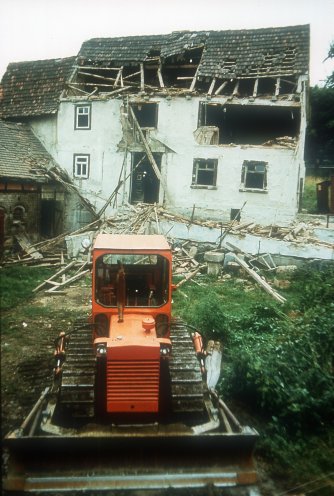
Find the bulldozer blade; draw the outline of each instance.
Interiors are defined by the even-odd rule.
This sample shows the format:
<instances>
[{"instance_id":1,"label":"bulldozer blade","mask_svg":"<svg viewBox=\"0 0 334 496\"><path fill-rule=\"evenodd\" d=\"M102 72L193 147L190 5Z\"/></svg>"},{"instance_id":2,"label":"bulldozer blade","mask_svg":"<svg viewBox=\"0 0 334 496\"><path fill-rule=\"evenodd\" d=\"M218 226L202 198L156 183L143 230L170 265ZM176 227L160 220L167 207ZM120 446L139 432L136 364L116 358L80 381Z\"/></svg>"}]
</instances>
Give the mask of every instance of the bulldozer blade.
<instances>
[{"instance_id":1,"label":"bulldozer blade","mask_svg":"<svg viewBox=\"0 0 334 496\"><path fill-rule=\"evenodd\" d=\"M217 349L213 349L212 353L208 355L205 359L205 367L207 374L207 378L206 382L209 389L215 389L219 379L221 373L221 369L222 355L221 351Z\"/></svg>"},{"instance_id":2,"label":"bulldozer blade","mask_svg":"<svg viewBox=\"0 0 334 496\"><path fill-rule=\"evenodd\" d=\"M107 427L101 431L87 426L81 431L60 436L43 435L39 436L18 436L15 432L4 438L4 447L8 455L7 473L4 482L5 493L48 493L86 491L92 494L108 491L118 492L129 491L157 490L162 491L192 489L192 495L206 487L229 488L229 494L248 496L257 494L256 485L257 478L253 458L253 450L258 436L256 431L247 427L240 433L223 433L215 432L196 435L189 431L185 432L176 425L173 428L157 424L139 426Z\"/></svg>"}]
</instances>

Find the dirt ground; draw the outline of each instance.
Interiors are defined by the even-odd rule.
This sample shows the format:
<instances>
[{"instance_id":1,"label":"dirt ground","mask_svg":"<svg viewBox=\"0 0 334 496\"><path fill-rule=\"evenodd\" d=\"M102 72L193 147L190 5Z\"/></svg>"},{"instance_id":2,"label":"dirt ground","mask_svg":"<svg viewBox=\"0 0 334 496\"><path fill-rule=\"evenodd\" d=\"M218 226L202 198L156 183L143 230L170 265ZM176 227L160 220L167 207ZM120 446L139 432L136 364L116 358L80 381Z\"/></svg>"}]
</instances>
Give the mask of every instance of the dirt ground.
<instances>
[{"instance_id":1,"label":"dirt ground","mask_svg":"<svg viewBox=\"0 0 334 496\"><path fill-rule=\"evenodd\" d=\"M2 418L2 437L12 430L18 428L37 400L46 387L51 385L54 365L54 341L61 331L70 331L75 314L82 319L88 318L90 311L90 288L85 286L68 287L65 294L46 295L44 291L40 291L28 303L32 314L37 316L27 318L23 321L21 316L24 305L20 305L5 314L6 328L1 330L1 396ZM55 317L58 308L60 317ZM52 314L48 315L48 308Z\"/></svg>"}]
</instances>

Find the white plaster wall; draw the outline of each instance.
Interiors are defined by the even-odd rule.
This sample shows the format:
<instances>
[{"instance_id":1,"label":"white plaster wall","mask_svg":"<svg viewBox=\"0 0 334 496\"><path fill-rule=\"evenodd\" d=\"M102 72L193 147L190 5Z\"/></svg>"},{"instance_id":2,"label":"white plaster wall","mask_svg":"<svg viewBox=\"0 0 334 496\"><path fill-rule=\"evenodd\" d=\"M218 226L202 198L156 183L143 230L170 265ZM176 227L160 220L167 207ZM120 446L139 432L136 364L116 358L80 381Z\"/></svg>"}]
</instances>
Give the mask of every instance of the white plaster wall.
<instances>
[{"instance_id":1,"label":"white plaster wall","mask_svg":"<svg viewBox=\"0 0 334 496\"><path fill-rule=\"evenodd\" d=\"M38 118L35 118L30 121L30 126L35 134L42 143L49 153L55 158L57 151L57 142L58 144L57 135L57 114L52 115Z\"/></svg>"},{"instance_id":2,"label":"white plaster wall","mask_svg":"<svg viewBox=\"0 0 334 496\"><path fill-rule=\"evenodd\" d=\"M120 117L121 100L111 100L107 101L92 101L91 130L78 130L74 129L75 104L71 102L62 102L58 114L58 142L57 161L68 173L82 194L96 207L97 211L104 206L105 202L118 183L119 176L123 161L124 153L118 151L117 146L122 138L122 131ZM88 179L78 179L73 177L73 154L90 154L90 171Z\"/></svg>"},{"instance_id":3,"label":"white plaster wall","mask_svg":"<svg viewBox=\"0 0 334 496\"><path fill-rule=\"evenodd\" d=\"M298 205L298 185L300 173L304 166L302 158L303 142L296 150L273 147L224 145L198 145L193 134L197 127L199 102L204 99L196 98L172 98L172 100L160 99L159 104L159 117L158 128L155 137L176 153L168 153L166 157L166 177L169 193L170 202L168 206L187 214L191 213L194 205L196 214L202 218L206 217L225 220L230 219L231 209L239 209L246 203L242 211L242 220L249 220L265 224L278 223L285 224L292 221L297 211ZM243 160L264 161L268 163L267 192L239 192ZM193 162L194 158L209 158L218 159L217 184L217 189L191 189Z\"/></svg>"},{"instance_id":4,"label":"white plaster wall","mask_svg":"<svg viewBox=\"0 0 334 496\"><path fill-rule=\"evenodd\" d=\"M243 209L241 215L242 221L253 221L260 224L289 224L294 218L298 208L298 196L299 178L304 176L303 152L305 135L305 117L302 112L301 140L296 149L257 146L215 145L200 145L195 141L193 132L197 129L199 103L203 98L173 97L169 99L162 97L156 97L149 100L158 102L158 129L150 132L152 138L160 141L167 149L162 159L161 174L167 186L168 199L160 186L160 202L164 201L167 208L190 216L195 205L195 217L200 218L210 218L225 221L230 219L231 209ZM120 177L124 179L131 169L131 153L124 159L124 150L119 150L118 146L123 137L121 119L122 97L110 100L93 100L89 102L92 107L91 130L74 130L75 103L70 101L61 101L57 116L34 121L32 125L35 132L55 159L68 173L81 192L99 211L116 187ZM242 167L244 159L268 162L267 193L239 192ZM191 189L193 162L194 158L209 158L218 159L217 189ZM73 155L79 153L90 154L90 174L88 179L73 179ZM118 203L129 199L130 180L119 190Z\"/></svg>"}]
</instances>

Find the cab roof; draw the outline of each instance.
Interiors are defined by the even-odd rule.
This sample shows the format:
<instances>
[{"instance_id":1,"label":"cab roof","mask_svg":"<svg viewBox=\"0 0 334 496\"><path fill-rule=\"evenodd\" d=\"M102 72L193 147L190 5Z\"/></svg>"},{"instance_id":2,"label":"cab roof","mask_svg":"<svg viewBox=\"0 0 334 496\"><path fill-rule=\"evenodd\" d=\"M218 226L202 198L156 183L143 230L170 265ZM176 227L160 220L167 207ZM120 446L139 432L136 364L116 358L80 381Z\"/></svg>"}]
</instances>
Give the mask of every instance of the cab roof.
<instances>
[{"instance_id":1,"label":"cab roof","mask_svg":"<svg viewBox=\"0 0 334 496\"><path fill-rule=\"evenodd\" d=\"M172 250L166 239L163 235L139 235L123 234L119 235L115 234L98 234L95 240L93 247L94 250L104 250L135 251L147 251Z\"/></svg>"}]
</instances>

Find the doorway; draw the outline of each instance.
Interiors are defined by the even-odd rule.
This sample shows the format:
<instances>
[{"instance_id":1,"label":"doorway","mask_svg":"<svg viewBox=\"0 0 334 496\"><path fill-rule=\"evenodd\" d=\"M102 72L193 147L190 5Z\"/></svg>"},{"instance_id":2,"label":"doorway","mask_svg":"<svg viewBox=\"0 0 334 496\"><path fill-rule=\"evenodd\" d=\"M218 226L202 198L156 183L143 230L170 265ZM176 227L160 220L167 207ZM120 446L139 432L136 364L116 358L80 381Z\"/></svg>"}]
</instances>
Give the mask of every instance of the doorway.
<instances>
[{"instance_id":1,"label":"doorway","mask_svg":"<svg viewBox=\"0 0 334 496\"><path fill-rule=\"evenodd\" d=\"M62 215L62 209L61 202L54 200L41 200L40 231L41 237L47 238L51 238L57 236L61 232L62 228L62 221L61 223Z\"/></svg>"},{"instance_id":2,"label":"doorway","mask_svg":"<svg viewBox=\"0 0 334 496\"><path fill-rule=\"evenodd\" d=\"M146 203L151 204L159 202L159 195L160 183L146 154L141 152L134 152L132 155L132 175L130 195L130 204L141 203ZM160 171L161 168L161 163L162 153L154 153L153 156Z\"/></svg>"}]
</instances>

